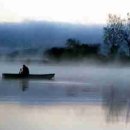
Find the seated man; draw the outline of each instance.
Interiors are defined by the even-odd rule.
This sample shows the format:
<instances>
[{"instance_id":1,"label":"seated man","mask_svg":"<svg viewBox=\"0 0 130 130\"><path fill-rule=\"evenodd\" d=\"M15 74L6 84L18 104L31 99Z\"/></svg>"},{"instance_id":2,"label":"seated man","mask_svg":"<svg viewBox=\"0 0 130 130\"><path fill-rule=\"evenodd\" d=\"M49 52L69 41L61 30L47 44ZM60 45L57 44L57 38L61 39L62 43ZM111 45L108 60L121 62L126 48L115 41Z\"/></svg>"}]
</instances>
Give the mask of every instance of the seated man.
<instances>
[{"instance_id":1,"label":"seated man","mask_svg":"<svg viewBox=\"0 0 130 130\"><path fill-rule=\"evenodd\" d=\"M24 66L20 69L19 75L20 74L24 76L28 76L29 74L29 69L26 65L22 65Z\"/></svg>"}]
</instances>

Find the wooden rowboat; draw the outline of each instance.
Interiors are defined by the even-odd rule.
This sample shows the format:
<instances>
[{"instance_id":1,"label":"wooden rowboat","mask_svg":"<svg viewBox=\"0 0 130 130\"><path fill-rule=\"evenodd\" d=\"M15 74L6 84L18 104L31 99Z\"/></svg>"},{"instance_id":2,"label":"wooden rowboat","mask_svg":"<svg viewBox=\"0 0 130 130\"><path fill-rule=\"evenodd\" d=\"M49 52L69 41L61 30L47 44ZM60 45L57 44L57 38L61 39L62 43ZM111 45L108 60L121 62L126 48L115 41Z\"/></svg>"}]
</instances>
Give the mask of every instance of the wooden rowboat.
<instances>
[{"instance_id":1,"label":"wooden rowboat","mask_svg":"<svg viewBox=\"0 0 130 130\"><path fill-rule=\"evenodd\" d=\"M54 73L48 74L29 74L28 76L24 76L20 74L10 73L3 73L2 76L3 79L46 79L50 80L54 78L55 74Z\"/></svg>"}]
</instances>

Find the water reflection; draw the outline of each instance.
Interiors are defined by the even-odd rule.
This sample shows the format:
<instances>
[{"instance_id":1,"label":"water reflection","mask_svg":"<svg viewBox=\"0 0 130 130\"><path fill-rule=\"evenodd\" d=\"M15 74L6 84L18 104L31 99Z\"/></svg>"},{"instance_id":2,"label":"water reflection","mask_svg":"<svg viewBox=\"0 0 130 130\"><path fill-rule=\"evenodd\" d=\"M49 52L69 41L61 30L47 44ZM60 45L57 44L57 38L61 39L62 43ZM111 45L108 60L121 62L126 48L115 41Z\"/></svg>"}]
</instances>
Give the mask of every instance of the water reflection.
<instances>
[{"instance_id":1,"label":"water reflection","mask_svg":"<svg viewBox=\"0 0 130 130\"><path fill-rule=\"evenodd\" d=\"M20 81L19 79L19 84L22 89L23 92L27 90L29 87L29 80L27 79L21 79Z\"/></svg>"},{"instance_id":2,"label":"water reflection","mask_svg":"<svg viewBox=\"0 0 130 130\"><path fill-rule=\"evenodd\" d=\"M70 97L74 97L78 96L78 91L79 93L78 87L72 86L68 87L66 89L66 96Z\"/></svg>"},{"instance_id":3,"label":"water reflection","mask_svg":"<svg viewBox=\"0 0 130 130\"><path fill-rule=\"evenodd\" d=\"M26 104L31 104L32 106L38 104L38 106L48 104L53 104L54 106L57 104L66 104L68 103L71 107L73 103L74 105L75 103L78 107L79 106L80 115L85 115L87 109L86 109L86 105L91 104L91 109L94 107L100 106L101 111L105 112L105 115L103 112L101 116L105 117L107 123L120 122L124 122L128 123L130 120L130 89L128 86L128 84L120 86L116 86L115 84L110 86L105 86L105 85L101 87L93 86L86 84L81 84L75 83L71 84L67 83L60 83L57 81L52 81L54 82L48 81L33 81L25 79L21 79L23 80L9 81L1 82L0 87L0 101L7 101L13 104L12 101L15 102L23 103L23 107ZM85 105L82 110L80 104L81 104ZM97 115L96 110L94 110L95 114L96 115Z\"/></svg>"},{"instance_id":4,"label":"water reflection","mask_svg":"<svg viewBox=\"0 0 130 130\"><path fill-rule=\"evenodd\" d=\"M129 121L130 117L130 90L127 86L127 88L121 87L120 87L113 86L109 87L103 91L103 106L105 109L106 115L106 119L108 122L119 121L123 119L124 120L127 122Z\"/></svg>"}]
</instances>

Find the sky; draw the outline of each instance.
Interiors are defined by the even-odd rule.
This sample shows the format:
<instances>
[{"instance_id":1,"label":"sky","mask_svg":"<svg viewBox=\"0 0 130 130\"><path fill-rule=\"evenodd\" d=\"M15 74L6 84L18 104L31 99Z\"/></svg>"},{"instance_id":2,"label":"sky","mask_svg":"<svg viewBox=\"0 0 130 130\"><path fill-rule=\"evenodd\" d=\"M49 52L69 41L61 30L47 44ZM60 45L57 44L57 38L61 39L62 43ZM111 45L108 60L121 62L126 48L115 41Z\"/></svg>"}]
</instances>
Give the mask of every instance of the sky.
<instances>
[{"instance_id":1,"label":"sky","mask_svg":"<svg viewBox=\"0 0 130 130\"><path fill-rule=\"evenodd\" d=\"M64 22L74 23L87 24L99 24L106 23L108 14L110 13L119 15L124 18L129 11L130 13L130 0L0 0L0 22L13 22L30 21L34 20L37 21L45 21Z\"/></svg>"}]
</instances>

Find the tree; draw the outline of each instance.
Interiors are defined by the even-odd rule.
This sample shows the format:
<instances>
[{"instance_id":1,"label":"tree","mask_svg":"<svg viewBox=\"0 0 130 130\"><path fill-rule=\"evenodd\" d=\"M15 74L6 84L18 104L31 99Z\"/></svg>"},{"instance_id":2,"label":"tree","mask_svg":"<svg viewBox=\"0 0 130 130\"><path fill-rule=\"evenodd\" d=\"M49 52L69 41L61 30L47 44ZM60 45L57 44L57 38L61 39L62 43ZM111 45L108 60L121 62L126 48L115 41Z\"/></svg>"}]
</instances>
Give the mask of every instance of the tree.
<instances>
[{"instance_id":1,"label":"tree","mask_svg":"<svg viewBox=\"0 0 130 130\"><path fill-rule=\"evenodd\" d=\"M78 48L80 46L80 42L77 40L69 38L68 40L67 38L66 44L67 48Z\"/></svg>"},{"instance_id":2,"label":"tree","mask_svg":"<svg viewBox=\"0 0 130 130\"><path fill-rule=\"evenodd\" d=\"M127 51L124 51L124 47L126 50L126 46L128 49L128 36L129 32L127 30L128 26L127 28L128 24L127 26L126 21L127 20L121 19L122 18L116 15L109 14L108 18L108 22L107 25L104 29L104 43L108 46L109 50L109 54L111 55L115 55L114 56L118 54L116 53L120 52L122 55L122 51L124 53L127 53ZM123 54L125 55L127 54Z\"/></svg>"},{"instance_id":3,"label":"tree","mask_svg":"<svg viewBox=\"0 0 130 130\"><path fill-rule=\"evenodd\" d=\"M127 17L126 26L127 36L126 40L128 44L129 50L130 53L130 13L127 13Z\"/></svg>"}]
</instances>

